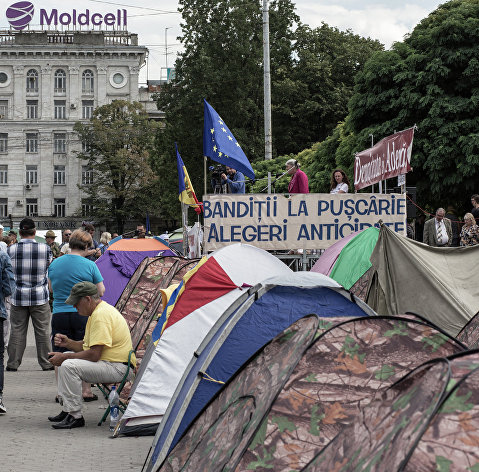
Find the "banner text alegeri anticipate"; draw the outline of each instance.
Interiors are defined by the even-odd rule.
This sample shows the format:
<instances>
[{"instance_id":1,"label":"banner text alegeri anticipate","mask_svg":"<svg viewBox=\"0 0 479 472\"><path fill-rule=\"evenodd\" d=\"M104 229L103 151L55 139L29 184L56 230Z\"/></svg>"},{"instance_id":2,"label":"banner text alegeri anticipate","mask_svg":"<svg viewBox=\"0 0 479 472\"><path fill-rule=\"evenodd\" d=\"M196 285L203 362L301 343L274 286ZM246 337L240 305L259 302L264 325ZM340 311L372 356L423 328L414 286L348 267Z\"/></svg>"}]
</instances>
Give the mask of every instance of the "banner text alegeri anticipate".
<instances>
[{"instance_id":1,"label":"banner text alegeri anticipate","mask_svg":"<svg viewBox=\"0 0 479 472\"><path fill-rule=\"evenodd\" d=\"M406 206L405 196L398 194L381 195L377 194L341 194L335 195L323 194L273 195L222 195L206 195L203 200L205 228L204 239L207 249L212 250L236 242L248 243L264 249L277 250L296 248L319 249L325 248L353 232L378 224L379 220L396 232L405 234Z\"/></svg>"}]
</instances>

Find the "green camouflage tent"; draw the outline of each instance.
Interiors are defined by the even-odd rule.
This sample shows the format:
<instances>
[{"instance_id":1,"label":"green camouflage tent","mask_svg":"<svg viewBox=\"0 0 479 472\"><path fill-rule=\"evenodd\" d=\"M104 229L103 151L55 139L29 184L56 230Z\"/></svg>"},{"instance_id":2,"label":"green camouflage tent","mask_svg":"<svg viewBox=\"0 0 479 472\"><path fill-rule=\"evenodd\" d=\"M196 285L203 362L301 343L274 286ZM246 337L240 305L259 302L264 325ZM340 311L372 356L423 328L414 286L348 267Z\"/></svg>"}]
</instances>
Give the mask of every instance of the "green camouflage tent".
<instances>
[{"instance_id":1,"label":"green camouflage tent","mask_svg":"<svg viewBox=\"0 0 479 472\"><path fill-rule=\"evenodd\" d=\"M353 423L367 405L413 369L434 358L447 356L464 351L464 346L427 322L414 316L380 317L358 318L341 322L318 320L312 315L298 321L274 339L248 363L227 384L197 418L157 470L166 471L220 471L231 470L282 471L303 470L344 428Z\"/></svg>"}]
</instances>

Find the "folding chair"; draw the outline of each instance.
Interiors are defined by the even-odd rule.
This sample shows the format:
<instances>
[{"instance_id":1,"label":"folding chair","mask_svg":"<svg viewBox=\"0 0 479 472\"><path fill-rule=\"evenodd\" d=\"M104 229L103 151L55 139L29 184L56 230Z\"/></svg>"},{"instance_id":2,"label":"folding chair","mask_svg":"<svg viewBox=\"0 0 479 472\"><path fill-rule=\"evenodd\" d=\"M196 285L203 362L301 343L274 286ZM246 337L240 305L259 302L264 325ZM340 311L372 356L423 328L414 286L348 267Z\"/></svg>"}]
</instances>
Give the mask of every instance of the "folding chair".
<instances>
[{"instance_id":1,"label":"folding chair","mask_svg":"<svg viewBox=\"0 0 479 472\"><path fill-rule=\"evenodd\" d=\"M129 352L128 361L128 367L123 378L117 387L118 394L120 397L121 392L128 381L128 376L132 367L130 362L133 354L135 354L156 312L155 310L151 310L143 313L136 321L130 331L130 337L131 335L133 349ZM108 402L112 384L97 383L96 385ZM109 404L97 426L101 426L108 416L110 412L110 406ZM127 403L126 403L120 399L119 405L119 409L123 414L127 407Z\"/></svg>"}]
</instances>

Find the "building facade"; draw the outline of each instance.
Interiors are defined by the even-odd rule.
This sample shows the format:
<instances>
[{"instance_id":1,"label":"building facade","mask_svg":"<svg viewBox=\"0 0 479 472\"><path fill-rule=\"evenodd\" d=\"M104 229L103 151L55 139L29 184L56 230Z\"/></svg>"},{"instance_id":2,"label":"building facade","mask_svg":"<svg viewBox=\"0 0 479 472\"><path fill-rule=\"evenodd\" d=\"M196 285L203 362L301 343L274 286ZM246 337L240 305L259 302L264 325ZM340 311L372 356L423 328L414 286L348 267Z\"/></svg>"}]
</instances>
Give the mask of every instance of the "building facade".
<instances>
[{"instance_id":1,"label":"building facade","mask_svg":"<svg viewBox=\"0 0 479 472\"><path fill-rule=\"evenodd\" d=\"M78 186L91 184L93 174L84 161L75 156L83 148L72 128L77 121L88 121L96 107L108 104L117 99L132 101L140 101L138 78L140 69L145 63L147 48L138 45L137 35L122 31L95 31L81 32L37 31L15 32L0 32L0 220L11 217L14 222L26 216L34 218L40 228L76 227L80 219L88 219L91 207Z\"/></svg>"}]
</instances>

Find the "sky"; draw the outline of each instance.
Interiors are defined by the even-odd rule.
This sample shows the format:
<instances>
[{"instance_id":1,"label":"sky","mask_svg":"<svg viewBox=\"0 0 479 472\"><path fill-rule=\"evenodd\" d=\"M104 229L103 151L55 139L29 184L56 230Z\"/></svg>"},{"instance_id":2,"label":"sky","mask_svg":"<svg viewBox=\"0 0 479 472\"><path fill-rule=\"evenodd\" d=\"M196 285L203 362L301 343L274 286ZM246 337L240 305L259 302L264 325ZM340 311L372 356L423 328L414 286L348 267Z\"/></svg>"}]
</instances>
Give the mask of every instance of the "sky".
<instances>
[{"instance_id":1,"label":"sky","mask_svg":"<svg viewBox=\"0 0 479 472\"><path fill-rule=\"evenodd\" d=\"M140 71L140 83L146 83L146 79L160 79L166 77L166 67L172 67L181 45L177 37L181 35L181 15L177 12L178 0L80 0L55 0L30 0L36 9L30 29L40 29L38 12L41 8L49 11L55 8L60 12L71 13L74 8L80 13L87 9L92 13L97 12L103 14L114 12L119 8L127 11L128 31L139 34L139 43L149 48L148 63ZM413 27L442 3L435 0L408 0L404 3L393 0L296 0L296 11L302 22L313 28L320 26L322 22L343 30L351 29L355 34L380 40L388 49L394 41L400 41L415 28ZM9 25L6 16L6 9L19 0L1 1L0 18L0 29L8 29Z\"/></svg>"}]
</instances>

